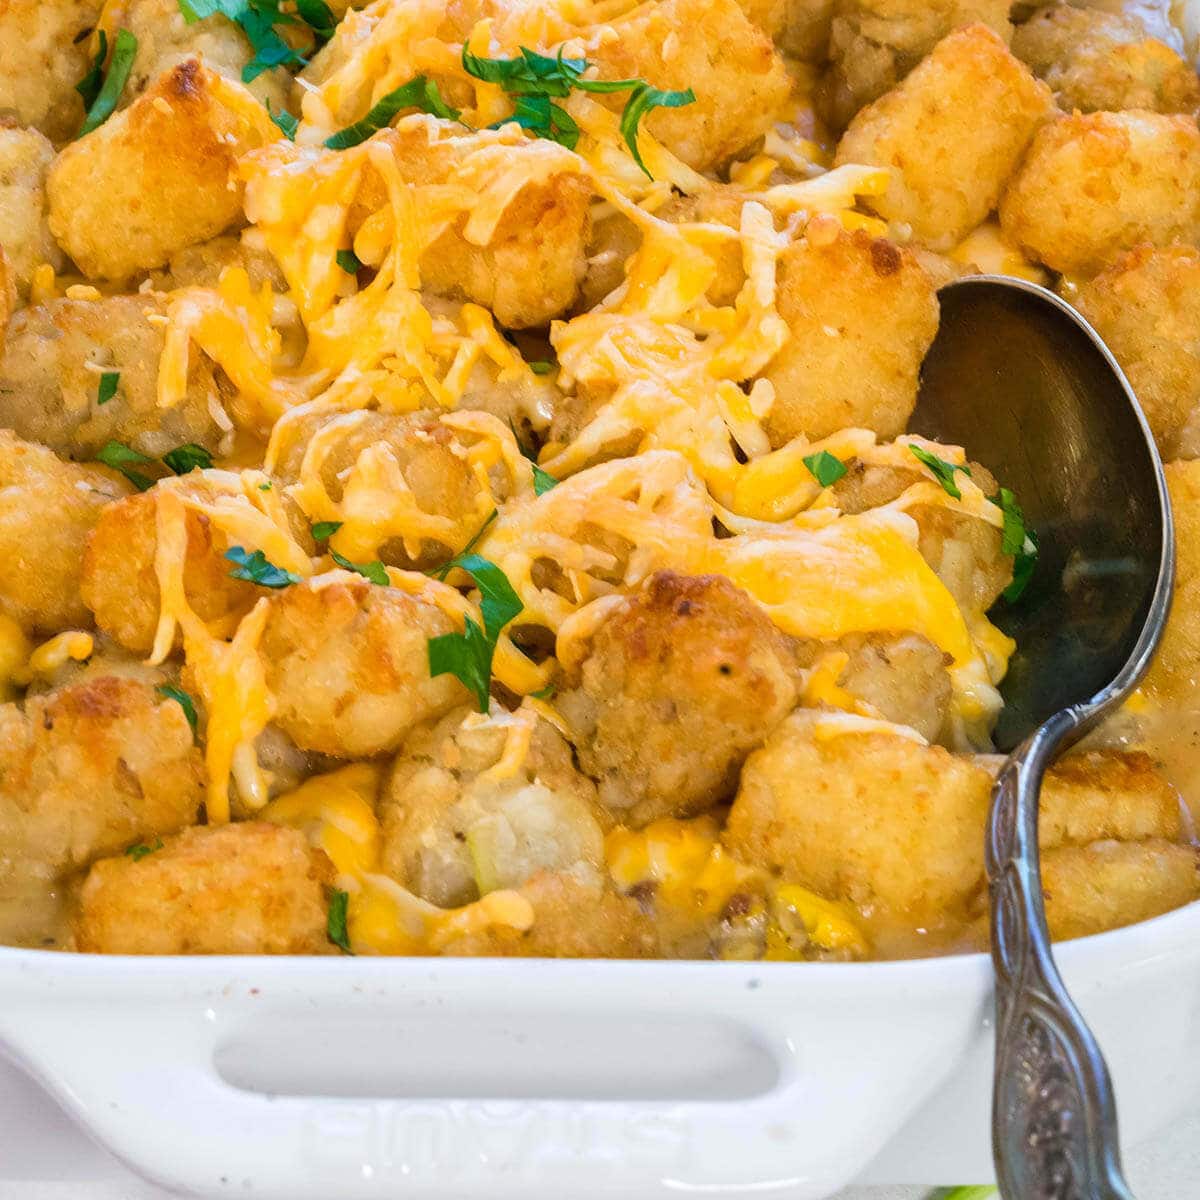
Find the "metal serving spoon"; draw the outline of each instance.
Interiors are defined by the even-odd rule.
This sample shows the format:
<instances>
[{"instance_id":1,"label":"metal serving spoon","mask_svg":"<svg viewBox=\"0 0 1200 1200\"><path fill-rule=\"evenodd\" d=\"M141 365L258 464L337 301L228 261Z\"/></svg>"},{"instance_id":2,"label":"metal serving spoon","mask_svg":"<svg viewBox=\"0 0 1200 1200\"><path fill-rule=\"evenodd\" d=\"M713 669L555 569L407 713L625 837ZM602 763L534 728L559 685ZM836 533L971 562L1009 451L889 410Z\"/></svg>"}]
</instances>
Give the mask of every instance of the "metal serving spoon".
<instances>
[{"instance_id":1,"label":"metal serving spoon","mask_svg":"<svg viewBox=\"0 0 1200 1200\"><path fill-rule=\"evenodd\" d=\"M955 282L940 292L942 325L925 362L912 431L963 447L1015 493L1040 541L1038 565L1023 598L993 617L1018 643L1003 689L1006 704L995 735L999 749L1011 752L994 786L986 843L996 1001L996 1048L993 1105L993 1153L1001 1191L1006 1200L1132 1200L1120 1166L1115 1104L1108 1070L1096 1042L1062 984L1051 953L1040 880L1037 797L1049 762L1125 699L1143 674L1160 637L1170 603L1174 569L1173 530L1161 462L1142 412L1119 367L1097 334L1068 304L1041 287L1012 278L982 275Z\"/></svg>"}]
</instances>

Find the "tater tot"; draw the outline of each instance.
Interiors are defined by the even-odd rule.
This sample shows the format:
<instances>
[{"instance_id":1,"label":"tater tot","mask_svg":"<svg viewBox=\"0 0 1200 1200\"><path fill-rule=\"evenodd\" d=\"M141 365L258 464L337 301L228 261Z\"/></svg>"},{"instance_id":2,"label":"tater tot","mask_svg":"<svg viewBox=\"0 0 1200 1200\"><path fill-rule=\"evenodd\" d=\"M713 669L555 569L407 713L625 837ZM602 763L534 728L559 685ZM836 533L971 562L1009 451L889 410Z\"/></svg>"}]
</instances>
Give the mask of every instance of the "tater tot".
<instances>
[{"instance_id":1,"label":"tater tot","mask_svg":"<svg viewBox=\"0 0 1200 1200\"><path fill-rule=\"evenodd\" d=\"M662 815L692 815L730 796L740 763L798 701L797 668L790 642L748 596L721 576L688 577L660 571L604 620L557 703L572 726L582 770L598 781L600 801L626 824L642 825Z\"/></svg>"},{"instance_id":2,"label":"tater tot","mask_svg":"<svg viewBox=\"0 0 1200 1200\"><path fill-rule=\"evenodd\" d=\"M1113 266L1079 287L1070 297L1078 309L1094 326L1118 360L1140 402L1164 458L1172 458L1182 451L1190 457L1200 449L1192 423L1200 417L1200 253L1193 247L1178 246L1159 249L1143 246L1118 259ZM1189 434L1193 444L1182 445Z\"/></svg>"},{"instance_id":3,"label":"tater tot","mask_svg":"<svg viewBox=\"0 0 1200 1200\"><path fill-rule=\"evenodd\" d=\"M862 231L846 232L833 220L811 222L807 238L786 250L780 257L777 306L792 335L761 375L775 388L775 400L765 425L773 446L780 446L800 434L816 440L848 426L870 427L883 439L902 433L915 404L919 366L938 329L938 305L933 284L910 252L884 239L872 238Z\"/></svg>"},{"instance_id":4,"label":"tater tot","mask_svg":"<svg viewBox=\"0 0 1200 1200\"><path fill-rule=\"evenodd\" d=\"M286 279L270 253L234 236L220 236L184 248L171 255L165 267L150 274L151 281L156 289L164 292L186 287L217 287L223 272L231 266L246 270L252 289L259 290L268 281L276 293L285 293L287 289Z\"/></svg>"},{"instance_id":5,"label":"tater tot","mask_svg":"<svg viewBox=\"0 0 1200 1200\"><path fill-rule=\"evenodd\" d=\"M983 832L991 788L991 775L972 761L886 731L857 729L845 717L801 711L788 718L746 763L724 839L732 854L827 896L923 925L962 913L981 881L983 869Z\"/></svg>"},{"instance_id":6,"label":"tater tot","mask_svg":"<svg viewBox=\"0 0 1200 1200\"><path fill-rule=\"evenodd\" d=\"M0 360L0 424L28 440L41 442L75 459L92 457L110 440L118 440L153 458L189 441L215 450L222 434L212 417L211 404L221 402L224 386L207 356L192 355L186 397L180 405L163 410L157 403L158 362L164 347L163 328L150 319L164 313L165 297L150 294L86 300L56 299L18 311L9 322L6 352ZM117 392L104 405L99 403L99 383L103 372L119 373Z\"/></svg>"},{"instance_id":7,"label":"tater tot","mask_svg":"<svg viewBox=\"0 0 1200 1200\"><path fill-rule=\"evenodd\" d=\"M1139 111L1064 115L1042 127L1035 137L1025 160L999 205L1001 225L1008 237L1031 257L1060 272L1084 276L1096 273L1124 252L1143 242L1158 246L1200 239L1200 131L1192 118Z\"/></svg>"},{"instance_id":8,"label":"tater tot","mask_svg":"<svg viewBox=\"0 0 1200 1200\"><path fill-rule=\"evenodd\" d=\"M178 0L123 0L120 24L138 39L138 48L129 79L122 95L122 108L141 94L160 75L193 55L202 58L206 66L232 80L242 82L243 69L250 63L255 53L249 41L237 24L219 15L189 22ZM286 71L275 69L264 71L245 86L262 103L269 103L276 112L285 106L291 80Z\"/></svg>"},{"instance_id":9,"label":"tater tot","mask_svg":"<svg viewBox=\"0 0 1200 1200\"><path fill-rule=\"evenodd\" d=\"M358 577L347 577L320 583L305 583L285 588L274 600L261 643L269 689L277 700L276 724L301 748L341 758L367 757L395 750L413 725L443 713L466 699L466 690L454 676L429 677L428 639L455 631L450 618L431 604Z\"/></svg>"},{"instance_id":10,"label":"tater tot","mask_svg":"<svg viewBox=\"0 0 1200 1200\"><path fill-rule=\"evenodd\" d=\"M189 829L136 859L127 856L104 859L93 866L81 890L74 928L76 947L81 952L120 954L309 954L328 952L326 887L333 882L333 868L322 851L312 849L301 832L262 822Z\"/></svg>"},{"instance_id":11,"label":"tater tot","mask_svg":"<svg viewBox=\"0 0 1200 1200\"><path fill-rule=\"evenodd\" d=\"M1173 512L1176 542L1176 574L1174 598L1163 636L1143 685L1163 704L1193 710L1200 699L1200 459L1167 463L1165 473Z\"/></svg>"},{"instance_id":12,"label":"tater tot","mask_svg":"<svg viewBox=\"0 0 1200 1200\"><path fill-rule=\"evenodd\" d=\"M423 286L434 292L471 301L491 309L498 323L511 329L542 326L572 305L585 270L584 252L590 227L591 186L582 172L559 169L530 180L511 197L485 242L465 215L453 222L422 254L420 264ZM544 148L521 139L505 146L511 134L482 131L471 138L450 132L442 121L415 115L381 137L390 147L401 176L412 184L457 186L478 189L490 175L476 173L494 146L507 156L520 155L536 162ZM371 190L371 179L359 202L371 209L383 206L386 192Z\"/></svg>"},{"instance_id":13,"label":"tater tot","mask_svg":"<svg viewBox=\"0 0 1200 1200\"><path fill-rule=\"evenodd\" d=\"M593 873L543 872L531 879L519 892L533 907L534 921L525 932L501 925L462 935L444 946L441 953L451 956L553 957L560 958L641 958L655 956L659 946L654 924L634 899L621 895Z\"/></svg>"},{"instance_id":14,"label":"tater tot","mask_svg":"<svg viewBox=\"0 0 1200 1200\"><path fill-rule=\"evenodd\" d=\"M18 293L26 296L34 269L44 262L58 270L64 265L62 255L50 234L47 222L45 183L47 170L54 156L54 149L45 137L33 129L6 128L0 120L0 245L4 249Z\"/></svg>"},{"instance_id":15,"label":"tater tot","mask_svg":"<svg viewBox=\"0 0 1200 1200\"><path fill-rule=\"evenodd\" d=\"M5 0L0 6L0 112L12 112L20 123L37 129L57 143L75 136L84 117L83 105L76 86L89 69L89 49L84 36L95 24L101 8L101 0Z\"/></svg>"},{"instance_id":16,"label":"tater tot","mask_svg":"<svg viewBox=\"0 0 1200 1200\"><path fill-rule=\"evenodd\" d=\"M0 705L0 875L30 869L51 876L85 865L99 855L118 853L137 841L171 833L194 822L204 797L202 762L182 706L159 695L148 682L101 675L16 704Z\"/></svg>"},{"instance_id":17,"label":"tater tot","mask_svg":"<svg viewBox=\"0 0 1200 1200\"><path fill-rule=\"evenodd\" d=\"M1200 83L1193 68L1165 43L1148 36L1143 23L1135 16L1065 5L1041 9L1015 31L1012 51L1051 87L1059 106L1066 112L1117 111L1127 109L1144 109L1167 113L1194 113L1200 105Z\"/></svg>"},{"instance_id":18,"label":"tater tot","mask_svg":"<svg viewBox=\"0 0 1200 1200\"><path fill-rule=\"evenodd\" d=\"M903 80L939 41L954 30L977 22L987 26L1007 43L1011 35L1008 0L835 0L829 45L830 66L818 90L818 107L833 129L844 129L857 112Z\"/></svg>"},{"instance_id":19,"label":"tater tot","mask_svg":"<svg viewBox=\"0 0 1200 1200\"><path fill-rule=\"evenodd\" d=\"M384 866L406 888L442 907L460 906L498 888L519 888L540 870L602 869L603 841L594 785L574 768L570 746L550 724L537 718L524 759L514 772L494 772L513 733L513 718L486 721L466 708L452 712L434 726L416 730L404 743L387 782L381 802Z\"/></svg>"},{"instance_id":20,"label":"tater tot","mask_svg":"<svg viewBox=\"0 0 1200 1200\"><path fill-rule=\"evenodd\" d=\"M587 46L587 58L598 66L602 78L642 78L655 88L673 90L693 89L697 100L683 108L657 108L643 117L643 127L679 158L698 171L717 167L765 134L791 91L787 73L768 36L751 24L735 0L659 0L605 26ZM607 98L617 108L626 103L624 93Z\"/></svg>"},{"instance_id":21,"label":"tater tot","mask_svg":"<svg viewBox=\"0 0 1200 1200\"><path fill-rule=\"evenodd\" d=\"M47 448L21 441L8 430L0 429L0 610L27 629L49 634L74 626L89 626L91 617L80 595L81 561L86 540L106 507L128 494L131 488L120 476L106 469L64 462Z\"/></svg>"},{"instance_id":22,"label":"tater tot","mask_svg":"<svg viewBox=\"0 0 1200 1200\"><path fill-rule=\"evenodd\" d=\"M420 511L445 523L441 535L418 538L414 546L406 546L402 538L391 538L381 544L343 550L350 557L377 557L391 565L424 569L445 561L460 550L478 530L494 505L482 488L453 430L439 421L437 413L423 412L409 414L363 413L351 417L336 411L316 411L290 423L280 445L275 474L285 485L298 482L304 457L313 438L335 421L346 427L321 465L321 481L331 498L341 503L353 482L353 471L364 452L371 451L371 461L377 461L381 451L386 451ZM495 486L499 498L507 491L498 471ZM333 549L342 549L335 537Z\"/></svg>"},{"instance_id":23,"label":"tater tot","mask_svg":"<svg viewBox=\"0 0 1200 1200\"><path fill-rule=\"evenodd\" d=\"M190 57L159 77L136 101L61 153L48 174L49 224L54 236L86 276L118 280L164 264L177 250L220 234L242 218L241 193L231 174L239 156L280 136L261 105L234 81L221 80L197 59ZM224 97L237 91L244 102L232 107Z\"/></svg>"},{"instance_id":24,"label":"tater tot","mask_svg":"<svg viewBox=\"0 0 1200 1200\"><path fill-rule=\"evenodd\" d=\"M153 491L131 496L104 510L88 538L82 564L81 595L100 629L129 650L147 654L153 645L159 615L160 592L155 563L157 547L157 493ZM261 593L252 583L230 578L231 563L223 557L231 544L228 536L200 512L186 510L187 548L183 572L185 595L194 612L206 622L235 619L248 612ZM187 491L202 499L211 499L211 489L201 482L188 485Z\"/></svg>"},{"instance_id":25,"label":"tater tot","mask_svg":"<svg viewBox=\"0 0 1200 1200\"><path fill-rule=\"evenodd\" d=\"M1049 92L1007 49L1001 39L985 25L977 24L958 30L942 40L905 81L857 114L837 148L836 164L865 163L888 167L892 174L886 194L870 199L870 206L883 218L909 226L916 238L936 250L948 250L985 219L995 206L1035 131L1053 106Z\"/></svg>"}]
</instances>

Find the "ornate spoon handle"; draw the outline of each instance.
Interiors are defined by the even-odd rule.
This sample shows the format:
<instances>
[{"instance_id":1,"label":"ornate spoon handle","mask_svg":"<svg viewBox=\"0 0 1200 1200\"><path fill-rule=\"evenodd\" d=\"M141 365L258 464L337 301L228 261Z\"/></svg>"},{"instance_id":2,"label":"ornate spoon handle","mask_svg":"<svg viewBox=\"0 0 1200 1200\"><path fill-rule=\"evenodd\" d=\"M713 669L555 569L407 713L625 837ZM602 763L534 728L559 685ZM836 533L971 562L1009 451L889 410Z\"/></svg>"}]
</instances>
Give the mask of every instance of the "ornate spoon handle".
<instances>
[{"instance_id":1,"label":"ornate spoon handle","mask_svg":"<svg viewBox=\"0 0 1200 1200\"><path fill-rule=\"evenodd\" d=\"M1121 1171L1115 1103L1109 1073L1095 1039L1068 995L1053 961L1041 887L1038 842L1038 799L1044 770L1061 742L1076 732L1083 713L1067 709L1051 718L1014 752L999 775L993 793L986 852L990 890L996 1005L996 1048L993 1105L993 1155L1004 1200L1134 1200Z\"/></svg>"}]
</instances>

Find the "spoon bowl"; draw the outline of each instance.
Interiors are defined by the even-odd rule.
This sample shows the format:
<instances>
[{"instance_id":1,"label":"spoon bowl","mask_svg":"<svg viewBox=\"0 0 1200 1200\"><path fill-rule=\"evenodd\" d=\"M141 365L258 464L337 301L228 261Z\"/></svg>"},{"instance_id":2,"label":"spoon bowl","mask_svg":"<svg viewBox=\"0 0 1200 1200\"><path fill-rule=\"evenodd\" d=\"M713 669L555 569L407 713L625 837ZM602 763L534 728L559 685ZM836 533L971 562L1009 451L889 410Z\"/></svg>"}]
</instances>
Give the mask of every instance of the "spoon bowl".
<instances>
[{"instance_id":1,"label":"spoon bowl","mask_svg":"<svg viewBox=\"0 0 1200 1200\"><path fill-rule=\"evenodd\" d=\"M1000 602L992 619L1018 643L1001 690L1006 703L996 730L997 746L1009 754L993 789L985 849L990 895L992 950L996 979L996 1051L993 1108L993 1156L1005 1200L1132 1200L1121 1171L1115 1105L1109 1075L1098 1046L1061 982L1051 951L1042 895L1037 831L1039 794L1045 768L1068 746L1120 704L1136 687L1159 641L1170 604L1174 566L1174 533L1161 461L1142 411L1114 358L1089 324L1062 299L1035 284L1003 276L977 276L955 282L939 292L942 325L925 361L911 431L962 447L1015 493L1039 539L1039 556L1029 586L1015 603Z\"/></svg>"}]
</instances>

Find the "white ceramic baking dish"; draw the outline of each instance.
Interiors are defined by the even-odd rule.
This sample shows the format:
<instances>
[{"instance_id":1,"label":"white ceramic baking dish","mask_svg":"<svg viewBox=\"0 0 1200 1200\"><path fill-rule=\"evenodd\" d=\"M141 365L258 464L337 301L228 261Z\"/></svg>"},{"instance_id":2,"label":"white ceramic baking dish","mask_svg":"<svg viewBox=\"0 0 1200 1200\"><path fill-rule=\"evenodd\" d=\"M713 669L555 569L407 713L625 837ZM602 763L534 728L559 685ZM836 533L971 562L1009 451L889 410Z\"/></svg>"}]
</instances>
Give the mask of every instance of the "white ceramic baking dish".
<instances>
[{"instance_id":1,"label":"white ceramic baking dish","mask_svg":"<svg viewBox=\"0 0 1200 1200\"><path fill-rule=\"evenodd\" d=\"M29 1071L102 1143L138 1171L178 1191L294 1200L393 1200L397 1196L500 1200L679 1197L685 1195L825 1197L851 1182L940 1184L989 1180L990 965L982 955L899 963L844 965L404 959L130 959L0 949L0 1048ZM1063 975L1105 1048L1117 1085L1123 1136L1130 1145L1160 1130L1200 1095L1200 903L1144 924L1060 947Z\"/></svg>"}]
</instances>

